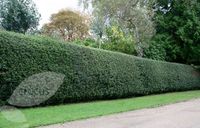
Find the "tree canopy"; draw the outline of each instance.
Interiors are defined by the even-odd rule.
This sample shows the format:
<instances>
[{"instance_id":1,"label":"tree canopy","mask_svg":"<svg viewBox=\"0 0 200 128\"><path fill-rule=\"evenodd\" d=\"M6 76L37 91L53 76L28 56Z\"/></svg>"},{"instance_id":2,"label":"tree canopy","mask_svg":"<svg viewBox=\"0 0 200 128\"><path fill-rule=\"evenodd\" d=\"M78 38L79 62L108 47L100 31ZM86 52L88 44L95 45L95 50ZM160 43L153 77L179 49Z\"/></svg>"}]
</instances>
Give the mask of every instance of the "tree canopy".
<instances>
[{"instance_id":1,"label":"tree canopy","mask_svg":"<svg viewBox=\"0 0 200 128\"><path fill-rule=\"evenodd\" d=\"M153 14L154 14L152 6L154 2L154 0L142 0L144 1L138 0L100 0L102 1L96 0L79 0L84 4L86 8L88 4L92 4L93 8L93 15L98 19L100 18L99 22L103 22L104 26L109 26L109 24L113 21L118 23L121 28L123 28L123 31L132 33L132 35L134 38L136 43L137 51L138 56L143 56L143 48L147 46L148 46L148 40L153 36L155 32L154 25L152 21Z\"/></svg>"},{"instance_id":2,"label":"tree canopy","mask_svg":"<svg viewBox=\"0 0 200 128\"><path fill-rule=\"evenodd\" d=\"M39 24L40 14L39 14L35 5L32 0L0 0L0 24L5 30L17 32L22 33L26 33L27 31L36 29Z\"/></svg>"},{"instance_id":3,"label":"tree canopy","mask_svg":"<svg viewBox=\"0 0 200 128\"><path fill-rule=\"evenodd\" d=\"M89 18L88 16L75 11L69 10L65 9L67 10L62 10L57 13L52 15L50 19L50 23L45 24L42 29L42 33L50 36L59 37L65 40L69 41L77 39L82 39L87 37L89 33Z\"/></svg>"},{"instance_id":4,"label":"tree canopy","mask_svg":"<svg viewBox=\"0 0 200 128\"><path fill-rule=\"evenodd\" d=\"M152 48L154 47L154 48L158 46L163 46L161 51L164 52L165 56L164 55L164 60L169 61L185 63L189 63L200 64L200 7L200 1L198 0L172 0L167 3L160 0L159 6L163 7L161 8L163 9L158 10L155 16L155 22L157 25L156 27L157 33L153 39L154 43L150 46L151 49L150 55L149 53L150 58L154 58L154 57L151 53L154 52ZM158 41L161 40L163 41Z\"/></svg>"}]
</instances>

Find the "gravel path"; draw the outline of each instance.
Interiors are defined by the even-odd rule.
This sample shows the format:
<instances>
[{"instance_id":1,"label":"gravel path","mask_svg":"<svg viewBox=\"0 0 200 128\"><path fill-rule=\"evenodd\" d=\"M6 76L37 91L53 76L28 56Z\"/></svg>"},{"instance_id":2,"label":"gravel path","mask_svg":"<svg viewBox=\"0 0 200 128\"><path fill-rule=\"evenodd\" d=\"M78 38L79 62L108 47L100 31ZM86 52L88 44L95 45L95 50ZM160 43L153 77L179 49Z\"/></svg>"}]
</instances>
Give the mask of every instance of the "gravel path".
<instances>
[{"instance_id":1,"label":"gravel path","mask_svg":"<svg viewBox=\"0 0 200 128\"><path fill-rule=\"evenodd\" d=\"M42 128L200 128L200 99L196 99L198 100L194 100L186 102L174 104L162 107L150 109L146 109L129 112L107 116L97 118L78 121L70 122L64 124L60 124L43 127L39 127Z\"/></svg>"}]
</instances>

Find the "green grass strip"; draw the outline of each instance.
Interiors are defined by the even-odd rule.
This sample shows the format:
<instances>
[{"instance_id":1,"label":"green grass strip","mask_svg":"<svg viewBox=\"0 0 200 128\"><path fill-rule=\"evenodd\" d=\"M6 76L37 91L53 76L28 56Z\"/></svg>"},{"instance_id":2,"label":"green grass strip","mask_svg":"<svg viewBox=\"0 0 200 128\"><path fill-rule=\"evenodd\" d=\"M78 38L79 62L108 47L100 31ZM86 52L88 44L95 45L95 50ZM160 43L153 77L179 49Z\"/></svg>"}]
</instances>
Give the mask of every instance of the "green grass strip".
<instances>
[{"instance_id":1,"label":"green grass strip","mask_svg":"<svg viewBox=\"0 0 200 128\"><path fill-rule=\"evenodd\" d=\"M70 121L83 119L100 116L129 111L134 110L146 108L151 108L169 104L185 101L197 98L200 98L200 91L190 91L186 92L181 92L156 95L142 97L125 99L106 101L102 101L87 103L71 104L65 105L55 106L40 108L22 109L20 111L24 114L26 121L22 123L16 123L9 121L3 115L1 111L0 115L0 128L19 128L26 127L26 123L27 124L31 127L54 124L58 123L62 123ZM23 116L17 116L21 114L20 113L15 111L7 111L7 113L11 113L8 115L12 115L15 120L17 117L20 122L20 117L23 121Z\"/></svg>"}]
</instances>

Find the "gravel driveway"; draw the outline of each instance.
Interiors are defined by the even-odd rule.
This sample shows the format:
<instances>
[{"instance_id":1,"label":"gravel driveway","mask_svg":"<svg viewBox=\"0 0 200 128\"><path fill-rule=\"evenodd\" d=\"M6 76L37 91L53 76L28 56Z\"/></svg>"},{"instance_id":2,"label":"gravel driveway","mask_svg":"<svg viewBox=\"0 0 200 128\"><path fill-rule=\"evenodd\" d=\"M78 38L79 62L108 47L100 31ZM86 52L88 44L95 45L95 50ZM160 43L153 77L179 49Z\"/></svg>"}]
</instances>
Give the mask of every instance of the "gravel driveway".
<instances>
[{"instance_id":1,"label":"gravel driveway","mask_svg":"<svg viewBox=\"0 0 200 128\"><path fill-rule=\"evenodd\" d=\"M198 100L194 100L186 102L174 104L162 107L150 109L146 109L129 112L107 116L97 118L78 121L70 122L69 123L53 125L39 128L200 128L200 99L196 99Z\"/></svg>"}]
</instances>

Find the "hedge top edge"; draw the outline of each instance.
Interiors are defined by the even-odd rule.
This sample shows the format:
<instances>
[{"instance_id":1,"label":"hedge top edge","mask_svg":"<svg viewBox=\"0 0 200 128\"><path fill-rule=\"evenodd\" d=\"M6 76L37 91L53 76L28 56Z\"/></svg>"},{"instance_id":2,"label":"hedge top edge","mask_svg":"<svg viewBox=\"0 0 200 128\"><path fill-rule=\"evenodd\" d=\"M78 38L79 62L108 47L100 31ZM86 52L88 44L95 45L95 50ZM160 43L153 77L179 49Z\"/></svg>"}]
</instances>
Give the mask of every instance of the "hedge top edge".
<instances>
[{"instance_id":1,"label":"hedge top edge","mask_svg":"<svg viewBox=\"0 0 200 128\"><path fill-rule=\"evenodd\" d=\"M172 62L168 62L164 61L156 60L145 58L138 57L136 56L123 53L119 52L112 51L101 49L91 47L83 46L76 44L70 43L65 41L59 40L59 41L50 37L43 35L26 35L19 33L11 32L3 30L0 30L0 36L4 35L5 34L11 36L13 36L15 38L31 40L34 41L30 43L35 44L40 44L40 45L45 47L60 46L70 46L82 48L88 49L96 51L105 52L118 55L126 56L139 59L143 59L144 60L157 62L170 64L181 65L185 65L187 64L184 64ZM65 47L61 47L59 48L65 49ZM44 42L47 41L48 41L48 43ZM21 44L18 41L19 45ZM187 65L187 66L191 66L189 65Z\"/></svg>"}]
</instances>

